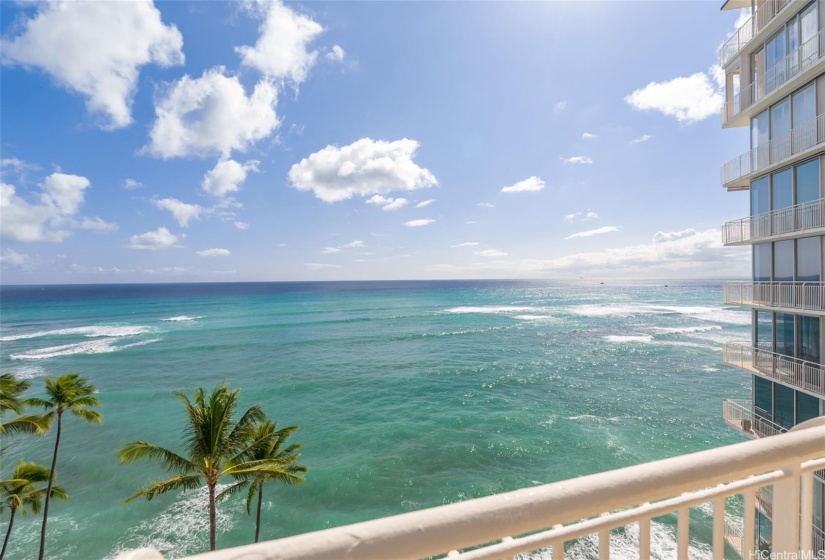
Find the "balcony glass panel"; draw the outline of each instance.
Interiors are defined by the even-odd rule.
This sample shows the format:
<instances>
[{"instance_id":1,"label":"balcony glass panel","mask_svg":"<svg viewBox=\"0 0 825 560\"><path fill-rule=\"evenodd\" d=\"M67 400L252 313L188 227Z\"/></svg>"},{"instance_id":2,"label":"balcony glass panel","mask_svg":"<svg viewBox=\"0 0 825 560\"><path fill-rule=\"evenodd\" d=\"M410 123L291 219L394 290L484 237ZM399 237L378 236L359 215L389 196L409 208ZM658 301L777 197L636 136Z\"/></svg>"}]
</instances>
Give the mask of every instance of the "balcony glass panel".
<instances>
[{"instance_id":1,"label":"balcony glass panel","mask_svg":"<svg viewBox=\"0 0 825 560\"><path fill-rule=\"evenodd\" d=\"M801 238L797 240L797 271L796 278L798 282L819 282L821 279L821 237L816 236L814 237Z\"/></svg>"},{"instance_id":2,"label":"balcony glass panel","mask_svg":"<svg viewBox=\"0 0 825 560\"><path fill-rule=\"evenodd\" d=\"M773 268L773 280L776 282L792 282L794 279L794 240L786 240L774 243Z\"/></svg>"},{"instance_id":3,"label":"balcony glass panel","mask_svg":"<svg viewBox=\"0 0 825 560\"><path fill-rule=\"evenodd\" d=\"M796 204L801 204L814 201L820 198L819 160L818 158L796 166L796 171L795 194Z\"/></svg>"},{"instance_id":4,"label":"balcony glass panel","mask_svg":"<svg viewBox=\"0 0 825 560\"><path fill-rule=\"evenodd\" d=\"M793 357L795 349L794 338L794 315L790 314L776 313L776 353L786 356Z\"/></svg>"},{"instance_id":5,"label":"balcony glass panel","mask_svg":"<svg viewBox=\"0 0 825 560\"><path fill-rule=\"evenodd\" d=\"M794 421L795 409L794 402L795 390L780 384L775 384L774 389L774 417L773 421L778 425L785 428L790 428L794 426Z\"/></svg>"},{"instance_id":6,"label":"balcony glass panel","mask_svg":"<svg viewBox=\"0 0 825 560\"><path fill-rule=\"evenodd\" d=\"M770 419L773 415L773 383L770 381L758 376L754 376L754 405L759 412L761 414Z\"/></svg>"},{"instance_id":7,"label":"balcony glass panel","mask_svg":"<svg viewBox=\"0 0 825 560\"><path fill-rule=\"evenodd\" d=\"M816 317L800 316L800 336L798 357L803 360L819 364L821 355L820 350L820 319Z\"/></svg>"},{"instance_id":8,"label":"balcony glass panel","mask_svg":"<svg viewBox=\"0 0 825 560\"><path fill-rule=\"evenodd\" d=\"M753 275L755 281L771 281L772 267L772 243L753 244Z\"/></svg>"},{"instance_id":9,"label":"balcony glass panel","mask_svg":"<svg viewBox=\"0 0 825 560\"><path fill-rule=\"evenodd\" d=\"M773 349L773 316L771 312L761 311L755 311L756 317L754 322L755 328L756 346L760 348L772 351Z\"/></svg>"},{"instance_id":10,"label":"balcony glass panel","mask_svg":"<svg viewBox=\"0 0 825 560\"><path fill-rule=\"evenodd\" d=\"M801 392L797 392L797 418L796 422L799 423L815 418L819 416L819 399L813 396Z\"/></svg>"},{"instance_id":11,"label":"balcony glass panel","mask_svg":"<svg viewBox=\"0 0 825 560\"><path fill-rule=\"evenodd\" d=\"M772 210L776 210L793 206L793 190L792 179L793 175L792 170L790 168L772 175Z\"/></svg>"},{"instance_id":12,"label":"balcony glass panel","mask_svg":"<svg viewBox=\"0 0 825 560\"><path fill-rule=\"evenodd\" d=\"M770 211L770 177L766 176L752 182L750 187L751 203L751 216L762 214Z\"/></svg>"}]
</instances>

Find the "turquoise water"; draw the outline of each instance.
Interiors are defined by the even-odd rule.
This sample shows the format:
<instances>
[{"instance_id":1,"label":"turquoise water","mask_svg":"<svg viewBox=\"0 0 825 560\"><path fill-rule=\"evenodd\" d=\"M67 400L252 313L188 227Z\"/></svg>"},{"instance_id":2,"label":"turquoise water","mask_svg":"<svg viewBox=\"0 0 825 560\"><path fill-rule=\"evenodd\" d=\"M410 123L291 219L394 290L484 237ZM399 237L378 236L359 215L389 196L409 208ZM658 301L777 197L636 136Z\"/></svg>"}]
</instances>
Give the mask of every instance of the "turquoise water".
<instances>
[{"instance_id":1,"label":"turquoise water","mask_svg":"<svg viewBox=\"0 0 825 560\"><path fill-rule=\"evenodd\" d=\"M71 417L66 421L58 469L60 482L72 496L68 502L53 502L49 526L48 557L66 559L111 558L124 548L153 545L172 558L208 548L208 525L204 494L171 495L124 505L123 499L161 473L153 464L119 465L114 453L123 443L136 438L179 449L184 412L170 392L226 383L240 388L244 406L259 402L280 425L301 424L293 439L304 444L302 460L311 469L303 486L265 488L263 540L439 505L742 441L721 419L721 401L748 396L748 375L721 364L721 342L749 338L749 312L722 305L720 283L691 283L602 285L517 282L408 282L404 283L355 283L2 287L1 368L29 378L39 390L44 374L81 373L99 388L105 424L93 427ZM221 504L218 543L221 547L251 543L255 527L240 498ZM37 553L39 520L33 515L16 520L9 558L26 560ZM16 439L4 457L4 476L20 456L48 465L53 438ZM693 556L710 558L708 507L693 511ZM676 546L671 518L655 525L655 552L665 559ZM582 541L568 551L571 557L592 557L592 542ZM635 531L613 537L617 551L631 550Z\"/></svg>"}]
</instances>

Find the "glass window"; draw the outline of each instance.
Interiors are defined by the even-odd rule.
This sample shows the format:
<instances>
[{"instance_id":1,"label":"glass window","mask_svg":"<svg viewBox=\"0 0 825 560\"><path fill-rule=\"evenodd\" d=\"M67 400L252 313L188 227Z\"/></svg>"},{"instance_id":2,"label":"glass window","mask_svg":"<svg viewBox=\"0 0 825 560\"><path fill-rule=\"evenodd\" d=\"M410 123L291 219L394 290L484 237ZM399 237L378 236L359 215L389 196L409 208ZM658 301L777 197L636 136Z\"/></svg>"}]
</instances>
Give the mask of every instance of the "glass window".
<instances>
[{"instance_id":1,"label":"glass window","mask_svg":"<svg viewBox=\"0 0 825 560\"><path fill-rule=\"evenodd\" d=\"M801 42L805 43L816 36L818 29L817 5L816 2L812 2L811 6L807 8L801 13L800 20Z\"/></svg>"},{"instance_id":2,"label":"glass window","mask_svg":"<svg viewBox=\"0 0 825 560\"><path fill-rule=\"evenodd\" d=\"M774 422L780 426L786 428L790 428L794 426L795 405L794 404L795 390L780 384L774 384Z\"/></svg>"},{"instance_id":3,"label":"glass window","mask_svg":"<svg viewBox=\"0 0 825 560\"><path fill-rule=\"evenodd\" d=\"M794 240L787 240L774 243L773 258L773 280L777 282L792 282L794 279Z\"/></svg>"},{"instance_id":4,"label":"glass window","mask_svg":"<svg viewBox=\"0 0 825 560\"><path fill-rule=\"evenodd\" d=\"M796 422L797 424L819 416L819 399L808 394L797 391L797 416Z\"/></svg>"},{"instance_id":5,"label":"glass window","mask_svg":"<svg viewBox=\"0 0 825 560\"><path fill-rule=\"evenodd\" d=\"M754 376L754 402L757 414L769 419L773 417L773 382L758 376Z\"/></svg>"},{"instance_id":6,"label":"glass window","mask_svg":"<svg viewBox=\"0 0 825 560\"><path fill-rule=\"evenodd\" d=\"M754 281L760 281L767 282L771 281L772 267L772 243L753 244L753 277Z\"/></svg>"},{"instance_id":7,"label":"glass window","mask_svg":"<svg viewBox=\"0 0 825 560\"><path fill-rule=\"evenodd\" d=\"M821 237L809 237L797 239L797 253L796 264L797 270L796 277L796 281L801 282L819 282L821 279Z\"/></svg>"},{"instance_id":8,"label":"glass window","mask_svg":"<svg viewBox=\"0 0 825 560\"><path fill-rule=\"evenodd\" d=\"M776 341L775 352L781 355L794 357L794 315L790 314L777 313L775 323Z\"/></svg>"},{"instance_id":9,"label":"glass window","mask_svg":"<svg viewBox=\"0 0 825 560\"><path fill-rule=\"evenodd\" d=\"M793 173L793 169L789 168L779 172L772 174L772 210L776 210L793 206L793 187L792 183Z\"/></svg>"},{"instance_id":10,"label":"glass window","mask_svg":"<svg viewBox=\"0 0 825 560\"><path fill-rule=\"evenodd\" d=\"M787 134L791 128L791 106L789 98L770 108L770 138L775 139Z\"/></svg>"},{"instance_id":11,"label":"glass window","mask_svg":"<svg viewBox=\"0 0 825 560\"><path fill-rule=\"evenodd\" d=\"M751 216L754 216L770 212L770 176L765 176L751 183L750 189L751 201Z\"/></svg>"},{"instance_id":12,"label":"glass window","mask_svg":"<svg viewBox=\"0 0 825 560\"><path fill-rule=\"evenodd\" d=\"M755 311L756 317L754 324L756 329L755 337L756 339L756 345L760 348L770 351L773 351L773 315L771 312L761 311Z\"/></svg>"},{"instance_id":13,"label":"glass window","mask_svg":"<svg viewBox=\"0 0 825 560\"><path fill-rule=\"evenodd\" d=\"M783 61L786 55L786 32L784 28L769 40L766 46L766 65L769 70L778 63Z\"/></svg>"},{"instance_id":14,"label":"glass window","mask_svg":"<svg viewBox=\"0 0 825 560\"><path fill-rule=\"evenodd\" d=\"M751 147L755 148L759 146L767 144L770 138L769 127L769 112L766 110L761 113L752 119L751 124Z\"/></svg>"},{"instance_id":15,"label":"glass window","mask_svg":"<svg viewBox=\"0 0 825 560\"><path fill-rule=\"evenodd\" d=\"M770 551L772 546L772 520L759 510L756 511L755 527L756 545L757 550L763 551ZM769 554L765 556L771 556Z\"/></svg>"},{"instance_id":16,"label":"glass window","mask_svg":"<svg viewBox=\"0 0 825 560\"><path fill-rule=\"evenodd\" d=\"M800 316L800 336L798 357L803 360L811 362L819 363L820 359L820 321L818 317Z\"/></svg>"},{"instance_id":17,"label":"glass window","mask_svg":"<svg viewBox=\"0 0 825 560\"><path fill-rule=\"evenodd\" d=\"M795 170L796 177L795 186L795 204L802 204L820 199L819 159L815 159L797 166Z\"/></svg>"},{"instance_id":18,"label":"glass window","mask_svg":"<svg viewBox=\"0 0 825 560\"><path fill-rule=\"evenodd\" d=\"M792 127L796 128L801 125L815 120L816 116L816 104L815 87L811 85L793 96L793 119Z\"/></svg>"}]
</instances>

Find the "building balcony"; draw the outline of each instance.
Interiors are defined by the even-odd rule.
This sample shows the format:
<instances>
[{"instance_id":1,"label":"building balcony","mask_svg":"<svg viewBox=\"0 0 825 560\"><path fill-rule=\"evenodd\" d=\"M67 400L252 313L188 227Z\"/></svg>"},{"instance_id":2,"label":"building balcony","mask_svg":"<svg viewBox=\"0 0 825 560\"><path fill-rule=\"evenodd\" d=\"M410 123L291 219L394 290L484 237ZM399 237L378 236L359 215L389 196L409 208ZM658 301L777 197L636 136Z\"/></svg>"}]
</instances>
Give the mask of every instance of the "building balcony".
<instances>
[{"instance_id":1,"label":"building balcony","mask_svg":"<svg viewBox=\"0 0 825 560\"><path fill-rule=\"evenodd\" d=\"M822 145L825 141L825 113L814 119L801 124L787 132L779 135L768 142L755 148L724 164L721 171L721 178L723 186L731 191L749 189L750 181L758 175L769 172L789 163L795 159L800 159L822 149Z\"/></svg>"},{"instance_id":2,"label":"building balcony","mask_svg":"<svg viewBox=\"0 0 825 560\"><path fill-rule=\"evenodd\" d=\"M728 245L742 245L825 233L825 199L817 200L748 217L726 223L722 229L723 244Z\"/></svg>"},{"instance_id":3,"label":"building balcony","mask_svg":"<svg viewBox=\"0 0 825 560\"><path fill-rule=\"evenodd\" d=\"M825 370L822 365L773 352L753 346L749 343L737 342L726 342L724 346L723 357L725 363L745 370L756 375L776 381L821 399L825 397Z\"/></svg>"},{"instance_id":4,"label":"building balcony","mask_svg":"<svg viewBox=\"0 0 825 560\"><path fill-rule=\"evenodd\" d=\"M724 283L723 292L724 303L728 305L741 305L784 313L807 313L821 314L825 313L825 282L769 282L731 281Z\"/></svg>"},{"instance_id":5,"label":"building balcony","mask_svg":"<svg viewBox=\"0 0 825 560\"><path fill-rule=\"evenodd\" d=\"M772 525L771 545L774 557L815 557L813 532L799 529L812 526L814 471L825 467L825 448L821 445L825 416L800 424L788 433L620 469L481 498L276 540L202 554L190 560L268 559L339 560L446 558L453 560L509 559L517 555L562 558L565 544L582 538L592 539L601 560L628 556L628 550L610 549L611 532L638 525L638 558L650 560L652 519L675 513L676 559L689 559L690 507L713 503L712 558L725 558L726 500L735 496L743 501L742 516L735 523L742 533L737 552L744 558L755 558L756 493L765 486L774 486L773 517L784 521ZM159 560L161 554L147 549L120 554L119 560Z\"/></svg>"},{"instance_id":6,"label":"building balcony","mask_svg":"<svg viewBox=\"0 0 825 560\"><path fill-rule=\"evenodd\" d=\"M776 64L757 76L755 80L743 86L739 92L730 92L722 108L722 122L724 127L748 125L750 116L762 110L782 96L790 93L796 86L797 78L804 76L816 76L825 66L825 28L801 45Z\"/></svg>"},{"instance_id":7,"label":"building balcony","mask_svg":"<svg viewBox=\"0 0 825 560\"><path fill-rule=\"evenodd\" d=\"M765 437L777 435L786 432L787 428L777 425L767 418L767 414L755 407L751 400L726 400L723 404L723 417L726 423L733 427L747 436L755 439Z\"/></svg>"},{"instance_id":8,"label":"building balcony","mask_svg":"<svg viewBox=\"0 0 825 560\"><path fill-rule=\"evenodd\" d=\"M787 0L768 0L755 9L754 15L749 18L723 45L720 50L720 62L723 67L728 62L734 59L744 47L778 15L789 5L795 2ZM747 7L751 7L749 3Z\"/></svg>"}]
</instances>

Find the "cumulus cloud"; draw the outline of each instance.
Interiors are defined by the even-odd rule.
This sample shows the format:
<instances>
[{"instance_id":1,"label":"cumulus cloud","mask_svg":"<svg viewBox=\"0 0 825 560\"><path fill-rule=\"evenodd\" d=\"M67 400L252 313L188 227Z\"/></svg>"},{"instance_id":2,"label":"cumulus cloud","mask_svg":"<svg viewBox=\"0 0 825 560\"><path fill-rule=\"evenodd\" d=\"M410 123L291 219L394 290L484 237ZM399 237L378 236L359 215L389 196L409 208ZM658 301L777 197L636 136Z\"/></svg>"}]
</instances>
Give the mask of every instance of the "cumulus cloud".
<instances>
[{"instance_id":1,"label":"cumulus cloud","mask_svg":"<svg viewBox=\"0 0 825 560\"><path fill-rule=\"evenodd\" d=\"M204 209L200 206L196 204L188 204L174 198L166 198L162 199L153 199L152 203L159 208L170 212L181 227L188 227L189 220L196 219L200 219L200 215Z\"/></svg>"},{"instance_id":2,"label":"cumulus cloud","mask_svg":"<svg viewBox=\"0 0 825 560\"><path fill-rule=\"evenodd\" d=\"M699 121L709 117L718 115L723 103L723 94L715 72L713 68L708 72L698 72L686 77L679 77L665 82L651 82L644 87L636 90L624 98L636 110L653 110L676 118L678 122L690 123Z\"/></svg>"},{"instance_id":3,"label":"cumulus cloud","mask_svg":"<svg viewBox=\"0 0 825 560\"><path fill-rule=\"evenodd\" d=\"M324 247L321 252L323 254L337 254L342 252L342 249L338 247Z\"/></svg>"},{"instance_id":4,"label":"cumulus cloud","mask_svg":"<svg viewBox=\"0 0 825 560\"><path fill-rule=\"evenodd\" d=\"M351 242L340 246L336 246L324 247L320 253L327 254L335 254L342 253L344 250L356 248L362 248L366 246L363 240L355 240Z\"/></svg>"},{"instance_id":5,"label":"cumulus cloud","mask_svg":"<svg viewBox=\"0 0 825 560\"><path fill-rule=\"evenodd\" d=\"M0 262L1 264L13 267L25 267L31 260L29 256L24 254L19 253L11 249L7 249L0 257Z\"/></svg>"},{"instance_id":6,"label":"cumulus cloud","mask_svg":"<svg viewBox=\"0 0 825 560\"><path fill-rule=\"evenodd\" d=\"M256 142L269 136L281 125L275 111L278 90L271 81L260 81L248 97L237 76L225 76L225 68L219 67L204 72L200 78L192 78L187 75L171 85L155 104L156 119L150 132L150 143L141 151L165 159L179 157L217 155L227 159L233 151L244 151Z\"/></svg>"},{"instance_id":7,"label":"cumulus cloud","mask_svg":"<svg viewBox=\"0 0 825 560\"><path fill-rule=\"evenodd\" d=\"M131 108L141 66L153 63L166 67L183 64L183 40L178 28L162 23L160 13L151 1L109 2L74 0L36 3L37 13L23 23L21 33L13 38L0 40L3 64L15 64L28 68L38 68L53 77L63 87L86 96L88 111L105 115L104 127L112 129L124 127L132 123Z\"/></svg>"},{"instance_id":8,"label":"cumulus cloud","mask_svg":"<svg viewBox=\"0 0 825 560\"><path fill-rule=\"evenodd\" d=\"M585 211L587 212L580 211L568 214L564 216L564 221L571 223L578 219L585 221L599 219L599 215L595 212L591 210Z\"/></svg>"},{"instance_id":9,"label":"cumulus cloud","mask_svg":"<svg viewBox=\"0 0 825 560\"><path fill-rule=\"evenodd\" d=\"M598 135L591 133L585 132L583 133L582 133L581 137L583 140L598 139Z\"/></svg>"},{"instance_id":10,"label":"cumulus cloud","mask_svg":"<svg viewBox=\"0 0 825 560\"><path fill-rule=\"evenodd\" d=\"M241 56L242 64L256 69L267 77L280 80L289 80L297 85L305 81L317 58L317 51L309 50L309 46L324 30L322 26L308 17L297 13L278 0L267 2L260 0L253 2L247 2L246 6L252 14L262 19L259 29L259 39L253 47L247 46L236 47L236 52Z\"/></svg>"},{"instance_id":11,"label":"cumulus cloud","mask_svg":"<svg viewBox=\"0 0 825 560\"><path fill-rule=\"evenodd\" d=\"M589 165L593 164L592 158L588 156L572 156L568 158L561 158L564 163L571 165Z\"/></svg>"},{"instance_id":12,"label":"cumulus cloud","mask_svg":"<svg viewBox=\"0 0 825 560\"><path fill-rule=\"evenodd\" d=\"M229 249L215 248L208 249L195 252L198 256L207 257L219 257L231 255Z\"/></svg>"},{"instance_id":13,"label":"cumulus cloud","mask_svg":"<svg viewBox=\"0 0 825 560\"><path fill-rule=\"evenodd\" d=\"M450 246L453 248L475 247L479 245L479 243L477 242L464 242L462 243L457 244Z\"/></svg>"},{"instance_id":14,"label":"cumulus cloud","mask_svg":"<svg viewBox=\"0 0 825 560\"><path fill-rule=\"evenodd\" d=\"M127 178L122 181L121 187L126 190L135 190L143 187L143 184L136 180L131 178Z\"/></svg>"},{"instance_id":15,"label":"cumulus cloud","mask_svg":"<svg viewBox=\"0 0 825 560\"><path fill-rule=\"evenodd\" d=\"M130 241L129 248L134 249L157 250L176 246L179 242L179 238L163 226L154 231L147 232L143 234L131 236Z\"/></svg>"},{"instance_id":16,"label":"cumulus cloud","mask_svg":"<svg viewBox=\"0 0 825 560\"><path fill-rule=\"evenodd\" d=\"M258 168L259 162L255 160L250 160L242 164L232 159L228 159L218 161L215 167L206 173L201 184L204 191L214 197L221 198L231 193L238 191L247 178L249 172L257 172Z\"/></svg>"},{"instance_id":17,"label":"cumulus cloud","mask_svg":"<svg viewBox=\"0 0 825 560\"><path fill-rule=\"evenodd\" d=\"M355 248L362 248L366 245L365 244L363 240L355 240L351 242L342 246L342 247L346 249Z\"/></svg>"},{"instance_id":18,"label":"cumulus cloud","mask_svg":"<svg viewBox=\"0 0 825 560\"><path fill-rule=\"evenodd\" d=\"M402 223L406 227L421 227L429 225L435 222L435 219L417 219L413 220Z\"/></svg>"},{"instance_id":19,"label":"cumulus cloud","mask_svg":"<svg viewBox=\"0 0 825 560\"><path fill-rule=\"evenodd\" d=\"M634 139L630 141L630 144L637 144L645 142L651 139L652 137L651 135L645 134L640 137Z\"/></svg>"},{"instance_id":20,"label":"cumulus cloud","mask_svg":"<svg viewBox=\"0 0 825 560\"><path fill-rule=\"evenodd\" d=\"M37 203L31 203L18 195L14 186L6 183L0 183L0 236L22 242L49 241L60 242L71 234L70 229L73 225L73 220L84 200L86 190L90 185L89 179L82 176L59 173L53 173L47 177L40 186L40 192Z\"/></svg>"},{"instance_id":21,"label":"cumulus cloud","mask_svg":"<svg viewBox=\"0 0 825 560\"><path fill-rule=\"evenodd\" d=\"M287 175L293 188L313 192L316 197L326 202L336 202L358 196L382 195L398 190L413 190L430 187L438 183L431 171L414 164L413 158L419 146L418 141L407 139L386 141L363 138L349 145L341 147L330 145L293 165Z\"/></svg>"},{"instance_id":22,"label":"cumulus cloud","mask_svg":"<svg viewBox=\"0 0 825 560\"><path fill-rule=\"evenodd\" d=\"M240 221L235 221L234 224L237 230L248 230L250 226L249 225L248 223Z\"/></svg>"},{"instance_id":23,"label":"cumulus cloud","mask_svg":"<svg viewBox=\"0 0 825 560\"><path fill-rule=\"evenodd\" d=\"M619 231L619 228L614 226L604 226L604 227L575 233L569 236L565 237L565 239L570 239L588 237L610 233Z\"/></svg>"},{"instance_id":24,"label":"cumulus cloud","mask_svg":"<svg viewBox=\"0 0 825 560\"><path fill-rule=\"evenodd\" d=\"M413 207L417 209L419 208L423 208L427 206L428 206L436 201L436 199L430 199L419 202Z\"/></svg>"},{"instance_id":25,"label":"cumulus cloud","mask_svg":"<svg viewBox=\"0 0 825 560\"><path fill-rule=\"evenodd\" d=\"M486 249L488 250L476 251L475 255L486 257L502 257L507 256L507 253L494 249Z\"/></svg>"},{"instance_id":26,"label":"cumulus cloud","mask_svg":"<svg viewBox=\"0 0 825 560\"><path fill-rule=\"evenodd\" d=\"M345 52L343 48L338 45L334 45L331 49L325 56L328 60L335 62L342 62L345 57Z\"/></svg>"},{"instance_id":27,"label":"cumulus cloud","mask_svg":"<svg viewBox=\"0 0 825 560\"><path fill-rule=\"evenodd\" d=\"M102 232L109 232L117 230L118 228L117 224L108 222L97 216L93 218L86 217L82 220L79 226L81 229Z\"/></svg>"},{"instance_id":28,"label":"cumulus cloud","mask_svg":"<svg viewBox=\"0 0 825 560\"><path fill-rule=\"evenodd\" d=\"M493 209L497 207L491 203L487 202L480 202L482 203L477 203L477 206L484 208L488 208Z\"/></svg>"},{"instance_id":29,"label":"cumulus cloud","mask_svg":"<svg viewBox=\"0 0 825 560\"><path fill-rule=\"evenodd\" d=\"M374 195L365 201L368 204L379 205L385 211L391 211L399 209L407 204L408 200L404 198L389 198L378 195Z\"/></svg>"},{"instance_id":30,"label":"cumulus cloud","mask_svg":"<svg viewBox=\"0 0 825 560\"><path fill-rule=\"evenodd\" d=\"M504 193L523 192L534 192L542 190L545 186L545 182L537 176L532 176L524 180L518 182L512 185L503 187L500 191Z\"/></svg>"},{"instance_id":31,"label":"cumulus cloud","mask_svg":"<svg viewBox=\"0 0 825 560\"><path fill-rule=\"evenodd\" d=\"M556 113L560 113L565 110L568 104L567 100L563 100L556 103L553 108L553 112Z\"/></svg>"}]
</instances>

